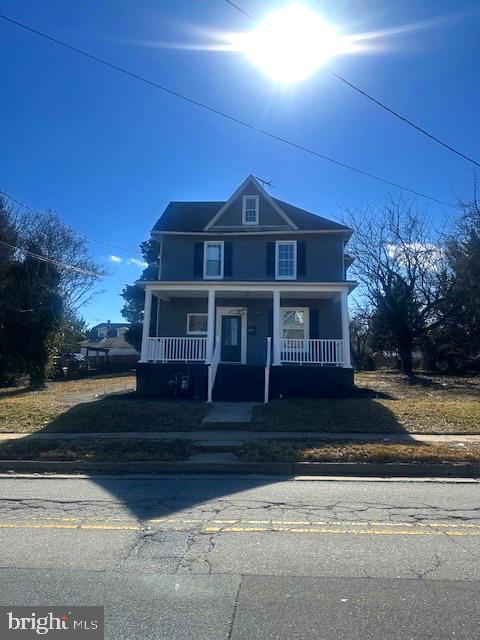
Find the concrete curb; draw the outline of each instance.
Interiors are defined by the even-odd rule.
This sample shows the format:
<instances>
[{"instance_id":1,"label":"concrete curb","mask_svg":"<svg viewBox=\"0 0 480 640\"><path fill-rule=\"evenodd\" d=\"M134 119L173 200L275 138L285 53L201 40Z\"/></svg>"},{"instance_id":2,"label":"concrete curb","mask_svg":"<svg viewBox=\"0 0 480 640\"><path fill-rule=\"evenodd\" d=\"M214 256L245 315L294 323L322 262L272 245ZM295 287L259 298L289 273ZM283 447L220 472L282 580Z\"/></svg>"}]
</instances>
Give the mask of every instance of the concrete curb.
<instances>
[{"instance_id":1,"label":"concrete curb","mask_svg":"<svg viewBox=\"0 0 480 640\"><path fill-rule=\"evenodd\" d=\"M97 472L125 473L194 474L257 474L290 476L341 476L364 477L465 477L470 478L480 477L480 463L370 463L302 462L298 463L254 462L225 462L209 463L184 461L178 462L86 462L23 460L0 460L0 472L66 473Z\"/></svg>"},{"instance_id":2,"label":"concrete curb","mask_svg":"<svg viewBox=\"0 0 480 640\"><path fill-rule=\"evenodd\" d=\"M348 475L352 476L419 477L480 477L480 463L367 463L305 462L300 462L293 464L293 475Z\"/></svg>"}]
</instances>

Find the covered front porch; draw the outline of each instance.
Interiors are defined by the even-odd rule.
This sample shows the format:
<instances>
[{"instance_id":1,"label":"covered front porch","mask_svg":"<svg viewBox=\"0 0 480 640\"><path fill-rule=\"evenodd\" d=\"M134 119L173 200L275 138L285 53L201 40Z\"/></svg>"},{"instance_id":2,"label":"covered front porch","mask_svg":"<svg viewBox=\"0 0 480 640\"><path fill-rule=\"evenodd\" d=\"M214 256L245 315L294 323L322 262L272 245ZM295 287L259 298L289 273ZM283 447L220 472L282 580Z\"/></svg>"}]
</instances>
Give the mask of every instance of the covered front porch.
<instances>
[{"instance_id":1,"label":"covered front porch","mask_svg":"<svg viewBox=\"0 0 480 640\"><path fill-rule=\"evenodd\" d=\"M263 284L215 283L175 284L155 282L146 284L145 314L140 365L137 370L140 386L147 390L145 379L158 395L192 395L209 400L247 399L268 401L270 397L308 397L334 393L352 385L353 373L351 369L347 301L349 284ZM201 391L205 386L205 396Z\"/></svg>"},{"instance_id":2,"label":"covered front porch","mask_svg":"<svg viewBox=\"0 0 480 640\"><path fill-rule=\"evenodd\" d=\"M140 362L197 362L209 365L213 362L280 366L284 364L351 367L347 299L349 283L334 285L277 284L268 286L251 283L244 285L236 283L196 283L192 285L156 283L146 285L145 316L151 322L144 322ZM152 319L152 306L156 311Z\"/></svg>"}]
</instances>

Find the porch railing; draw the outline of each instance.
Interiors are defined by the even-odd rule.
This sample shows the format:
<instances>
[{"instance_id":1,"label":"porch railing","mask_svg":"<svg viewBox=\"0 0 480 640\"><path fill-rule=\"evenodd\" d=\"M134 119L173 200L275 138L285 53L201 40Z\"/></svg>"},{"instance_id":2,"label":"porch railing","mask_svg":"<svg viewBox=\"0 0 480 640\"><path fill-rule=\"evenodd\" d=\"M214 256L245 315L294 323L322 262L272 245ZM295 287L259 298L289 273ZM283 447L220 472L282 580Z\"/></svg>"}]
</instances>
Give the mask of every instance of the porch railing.
<instances>
[{"instance_id":1,"label":"porch railing","mask_svg":"<svg viewBox=\"0 0 480 640\"><path fill-rule=\"evenodd\" d=\"M161 362L178 361L188 362L191 361L198 361L203 362L206 358L206 337L148 337L147 342L145 360Z\"/></svg>"},{"instance_id":2,"label":"porch railing","mask_svg":"<svg viewBox=\"0 0 480 640\"><path fill-rule=\"evenodd\" d=\"M283 339L281 342L281 361L285 363L300 364L314 364L342 366L344 362L343 353L343 340L321 339Z\"/></svg>"}]
</instances>

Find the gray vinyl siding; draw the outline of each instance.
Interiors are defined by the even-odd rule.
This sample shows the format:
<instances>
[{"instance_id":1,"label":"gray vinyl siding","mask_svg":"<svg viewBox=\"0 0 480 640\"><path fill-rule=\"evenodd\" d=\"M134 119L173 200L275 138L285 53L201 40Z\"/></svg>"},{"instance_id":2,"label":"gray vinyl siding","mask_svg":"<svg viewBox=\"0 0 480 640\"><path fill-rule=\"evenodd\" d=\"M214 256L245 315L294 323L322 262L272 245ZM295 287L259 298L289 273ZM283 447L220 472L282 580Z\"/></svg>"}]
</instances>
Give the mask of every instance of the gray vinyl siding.
<instances>
[{"instance_id":1,"label":"gray vinyl siding","mask_svg":"<svg viewBox=\"0 0 480 640\"><path fill-rule=\"evenodd\" d=\"M278 212L253 185L249 184L243 190L215 223L214 227L235 226L242 226L242 216L243 196L259 196L259 218L258 222L259 226L271 225L288 227L288 223L285 220Z\"/></svg>"},{"instance_id":2,"label":"gray vinyl siding","mask_svg":"<svg viewBox=\"0 0 480 640\"><path fill-rule=\"evenodd\" d=\"M161 281L194 281L193 268L194 243L210 240L223 240L233 243L233 276L227 281L275 281L274 277L266 275L266 243L278 240L304 240L306 244L306 275L296 280L310 282L336 282L343 281L345 277L343 259L344 236L340 234L304 234L297 232L278 235L257 235L245 234L245 236L219 237L214 234L184 235L163 235L163 249Z\"/></svg>"},{"instance_id":3,"label":"gray vinyl siding","mask_svg":"<svg viewBox=\"0 0 480 640\"><path fill-rule=\"evenodd\" d=\"M216 307L247 307L247 364L264 365L266 356L266 339L269 335L271 328L272 300L267 298L250 299L238 298L225 298L217 297L216 302ZM187 336L187 313L207 313L207 298L194 298L172 298L170 302L160 301L158 319L157 335L165 337L176 337ZM290 299L286 297L281 302L282 307L306 307L310 309L318 309L319 314L319 338L328 339L342 339L341 309L339 301L331 299Z\"/></svg>"}]
</instances>

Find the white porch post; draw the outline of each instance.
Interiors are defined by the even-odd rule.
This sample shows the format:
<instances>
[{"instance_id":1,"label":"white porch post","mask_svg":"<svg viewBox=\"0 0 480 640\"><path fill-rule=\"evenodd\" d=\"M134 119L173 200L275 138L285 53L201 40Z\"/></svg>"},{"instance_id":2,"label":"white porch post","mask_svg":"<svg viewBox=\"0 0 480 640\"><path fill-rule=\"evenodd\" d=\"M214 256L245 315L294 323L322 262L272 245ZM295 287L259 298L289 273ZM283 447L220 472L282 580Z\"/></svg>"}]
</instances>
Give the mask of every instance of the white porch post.
<instances>
[{"instance_id":1,"label":"white porch post","mask_svg":"<svg viewBox=\"0 0 480 640\"><path fill-rule=\"evenodd\" d=\"M281 341L280 318L280 290L273 290L273 360L272 365L277 366L281 365Z\"/></svg>"},{"instance_id":2,"label":"white porch post","mask_svg":"<svg viewBox=\"0 0 480 640\"><path fill-rule=\"evenodd\" d=\"M214 337L215 323L215 289L208 289L208 306L207 329L206 354L206 363L208 364L211 362L213 355L215 336Z\"/></svg>"},{"instance_id":3,"label":"white porch post","mask_svg":"<svg viewBox=\"0 0 480 640\"><path fill-rule=\"evenodd\" d=\"M152 292L151 288L147 286L145 292L144 314L143 321L142 330L142 334L141 355L140 362L147 362L148 348L148 340L150 333L151 312L152 296Z\"/></svg>"},{"instance_id":4,"label":"white porch post","mask_svg":"<svg viewBox=\"0 0 480 640\"><path fill-rule=\"evenodd\" d=\"M340 295L341 299L342 330L343 348L343 362L344 360L343 368L351 368L350 340L349 325L348 307L348 303L347 298L348 294L347 290L342 290Z\"/></svg>"}]
</instances>

